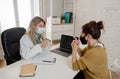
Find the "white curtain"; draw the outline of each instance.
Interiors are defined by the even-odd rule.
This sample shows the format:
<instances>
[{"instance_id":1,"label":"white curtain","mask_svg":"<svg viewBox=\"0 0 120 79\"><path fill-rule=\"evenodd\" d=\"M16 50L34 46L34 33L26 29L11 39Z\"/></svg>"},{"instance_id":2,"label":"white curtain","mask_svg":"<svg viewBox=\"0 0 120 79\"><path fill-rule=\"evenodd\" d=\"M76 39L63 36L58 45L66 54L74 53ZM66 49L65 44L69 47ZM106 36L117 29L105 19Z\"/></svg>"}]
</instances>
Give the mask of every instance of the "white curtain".
<instances>
[{"instance_id":1,"label":"white curtain","mask_svg":"<svg viewBox=\"0 0 120 79\"><path fill-rule=\"evenodd\" d=\"M31 11L32 15L31 13L32 17L37 16L39 16L43 18L43 0L31 0Z\"/></svg>"},{"instance_id":2,"label":"white curtain","mask_svg":"<svg viewBox=\"0 0 120 79\"><path fill-rule=\"evenodd\" d=\"M0 0L0 13L1 27L1 31L5 30L9 28L14 27L16 26L15 21L15 17L13 4L13 0Z\"/></svg>"}]
</instances>

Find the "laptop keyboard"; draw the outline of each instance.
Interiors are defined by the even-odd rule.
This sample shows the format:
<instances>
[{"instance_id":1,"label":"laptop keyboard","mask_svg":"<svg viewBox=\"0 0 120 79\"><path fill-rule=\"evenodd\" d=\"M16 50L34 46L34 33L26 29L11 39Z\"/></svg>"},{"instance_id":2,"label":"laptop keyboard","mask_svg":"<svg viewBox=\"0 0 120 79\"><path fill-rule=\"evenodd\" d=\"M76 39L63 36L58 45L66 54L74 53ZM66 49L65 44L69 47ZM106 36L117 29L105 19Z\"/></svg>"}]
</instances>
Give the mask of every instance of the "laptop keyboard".
<instances>
[{"instance_id":1,"label":"laptop keyboard","mask_svg":"<svg viewBox=\"0 0 120 79\"><path fill-rule=\"evenodd\" d=\"M51 52L61 55L67 57L71 55L71 53L68 53L64 51L60 50L60 48L55 49L51 50Z\"/></svg>"}]
</instances>

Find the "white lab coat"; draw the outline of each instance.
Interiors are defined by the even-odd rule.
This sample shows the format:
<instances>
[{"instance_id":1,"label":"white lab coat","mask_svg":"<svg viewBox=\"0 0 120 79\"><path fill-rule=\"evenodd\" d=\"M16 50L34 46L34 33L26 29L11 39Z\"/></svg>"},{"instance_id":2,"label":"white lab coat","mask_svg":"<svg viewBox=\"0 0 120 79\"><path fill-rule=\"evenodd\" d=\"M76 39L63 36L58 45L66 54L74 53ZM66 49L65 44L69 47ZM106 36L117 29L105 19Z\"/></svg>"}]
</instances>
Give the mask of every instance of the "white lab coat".
<instances>
[{"instance_id":1,"label":"white lab coat","mask_svg":"<svg viewBox=\"0 0 120 79\"><path fill-rule=\"evenodd\" d=\"M49 43L47 46L48 47L43 48L45 49L41 48L40 44L38 44L34 45L32 41L28 35L26 34L24 34L21 39L20 42L20 54L22 58L27 59L32 57L40 53L46 53L50 51L50 49L52 46L50 42Z\"/></svg>"}]
</instances>

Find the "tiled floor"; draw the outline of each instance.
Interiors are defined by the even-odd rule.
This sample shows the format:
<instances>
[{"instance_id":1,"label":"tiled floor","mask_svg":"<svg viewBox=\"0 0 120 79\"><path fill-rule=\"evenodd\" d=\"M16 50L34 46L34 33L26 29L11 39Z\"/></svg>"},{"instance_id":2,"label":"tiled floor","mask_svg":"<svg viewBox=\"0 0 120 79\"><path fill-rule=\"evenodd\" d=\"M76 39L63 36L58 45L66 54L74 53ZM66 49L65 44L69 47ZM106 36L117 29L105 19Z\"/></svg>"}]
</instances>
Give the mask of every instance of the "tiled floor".
<instances>
[{"instance_id":1,"label":"tiled floor","mask_svg":"<svg viewBox=\"0 0 120 79\"><path fill-rule=\"evenodd\" d=\"M7 66L6 65L6 61L4 60L0 60L0 68Z\"/></svg>"},{"instance_id":2,"label":"tiled floor","mask_svg":"<svg viewBox=\"0 0 120 79\"><path fill-rule=\"evenodd\" d=\"M60 40L56 40L52 42L52 45L55 45L60 43Z\"/></svg>"}]
</instances>

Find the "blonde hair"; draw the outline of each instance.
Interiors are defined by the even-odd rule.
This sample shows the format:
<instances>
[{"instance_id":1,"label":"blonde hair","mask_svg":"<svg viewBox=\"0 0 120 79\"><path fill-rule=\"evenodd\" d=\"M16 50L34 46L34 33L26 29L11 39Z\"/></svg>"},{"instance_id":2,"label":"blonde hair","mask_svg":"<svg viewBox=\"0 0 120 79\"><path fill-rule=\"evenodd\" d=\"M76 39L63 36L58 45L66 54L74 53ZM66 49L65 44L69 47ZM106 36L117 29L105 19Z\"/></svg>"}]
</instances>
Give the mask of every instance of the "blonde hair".
<instances>
[{"instance_id":1,"label":"blonde hair","mask_svg":"<svg viewBox=\"0 0 120 79\"><path fill-rule=\"evenodd\" d=\"M38 23L43 22L45 26L45 21L41 18L38 16L37 16L33 18L30 22L27 32L28 35L31 39L34 45L37 44L36 38L39 36L37 35L35 30L34 27L34 25L35 27Z\"/></svg>"}]
</instances>

